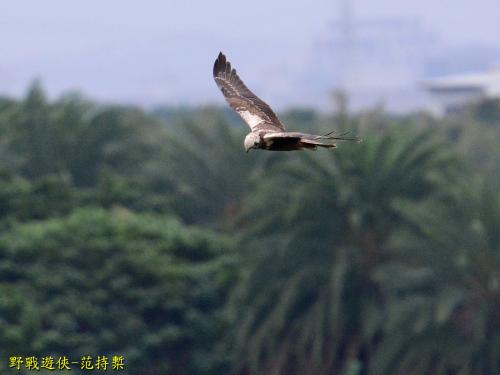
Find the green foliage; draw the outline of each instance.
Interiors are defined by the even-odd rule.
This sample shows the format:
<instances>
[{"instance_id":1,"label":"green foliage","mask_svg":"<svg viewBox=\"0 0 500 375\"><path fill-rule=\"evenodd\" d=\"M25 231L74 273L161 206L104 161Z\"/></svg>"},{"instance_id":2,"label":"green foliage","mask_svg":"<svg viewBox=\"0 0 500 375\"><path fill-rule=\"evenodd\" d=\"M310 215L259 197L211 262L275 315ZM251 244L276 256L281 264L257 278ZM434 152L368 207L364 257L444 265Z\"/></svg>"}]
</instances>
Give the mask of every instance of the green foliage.
<instances>
[{"instance_id":1,"label":"green foliage","mask_svg":"<svg viewBox=\"0 0 500 375\"><path fill-rule=\"evenodd\" d=\"M187 222L222 227L226 224L234 222L241 209L241 202L244 196L252 190L251 178L263 159L264 155L257 153L245 154L242 142L245 133L242 129L232 128L222 115L213 108L205 108L196 113L190 119L171 124L170 129L169 147L165 149L167 162L161 168L160 178L164 180L163 184L169 187L170 193L177 198L172 204L173 211Z\"/></svg>"},{"instance_id":2,"label":"green foliage","mask_svg":"<svg viewBox=\"0 0 500 375\"><path fill-rule=\"evenodd\" d=\"M346 145L334 153L303 153L287 162L268 165L259 188L247 203L247 210L241 220L247 225L249 246L249 271L235 299L235 304L238 308L236 326L238 331L237 344L241 351L236 362L243 366L247 365L257 373L269 365L275 372L284 374L301 373L307 370L294 363L297 357L302 358L299 363L306 366L309 373L327 373L349 367L361 356L372 352L381 330L383 319L383 291L372 279L372 273L392 256L384 247L388 237L404 222L398 203L410 201L418 202L439 192L445 180L449 183L456 176L458 162L436 138L435 132L418 132L396 129L384 135L367 134L365 142L359 145ZM336 358L337 352L348 353L347 357Z\"/></svg>"},{"instance_id":3,"label":"green foliage","mask_svg":"<svg viewBox=\"0 0 500 375\"><path fill-rule=\"evenodd\" d=\"M494 126L499 127L498 120L500 116L500 100L496 98L486 98L476 102L471 103L469 107L470 115L474 118L480 123L484 124L488 126Z\"/></svg>"},{"instance_id":4,"label":"green foliage","mask_svg":"<svg viewBox=\"0 0 500 375\"><path fill-rule=\"evenodd\" d=\"M77 205L80 199L80 193L74 190L67 176L49 175L40 178L34 182L31 182L6 170L0 172L0 227L5 226L16 221L24 221L36 219L40 219L67 214L72 209Z\"/></svg>"},{"instance_id":5,"label":"green foliage","mask_svg":"<svg viewBox=\"0 0 500 375\"><path fill-rule=\"evenodd\" d=\"M407 265L409 260L421 269L419 277L408 280L411 270L400 261L379 270L379 277L390 295L391 313L386 327L387 331L373 366L373 374L405 374L413 368L418 368L423 373L492 374L500 372L500 353L498 344L500 340L500 233L498 229L500 214L500 200L497 189L488 183L475 181L469 185L453 187L448 201L431 202L424 205L407 207L404 211L411 224L407 232L394 239L392 246L403 252ZM411 308L411 316L405 309Z\"/></svg>"},{"instance_id":6,"label":"green foliage","mask_svg":"<svg viewBox=\"0 0 500 375\"><path fill-rule=\"evenodd\" d=\"M68 95L53 103L48 103L39 84L35 83L22 103L17 106L10 106L6 114L0 117L0 124L5 134L4 144L14 161L14 167L26 177L34 179L50 174L67 174L76 187L95 187L103 170L130 175L154 158L166 135L162 126L155 120L138 109L121 107L100 107L87 101L76 95Z\"/></svg>"},{"instance_id":7,"label":"green foliage","mask_svg":"<svg viewBox=\"0 0 500 375\"><path fill-rule=\"evenodd\" d=\"M83 355L92 355L118 353L127 359L130 374L140 370L146 373L207 373L217 365L217 359L211 356L210 344L219 332L221 321L217 317L213 302L222 297L226 267L222 264L227 244L207 231L185 228L174 219L137 215L124 210L106 211L99 209L77 210L66 219L54 219L43 222L19 225L11 232L0 237L0 287L3 292L0 307L0 344L2 359L17 353L40 355L65 355L78 359Z\"/></svg>"},{"instance_id":8,"label":"green foliage","mask_svg":"<svg viewBox=\"0 0 500 375\"><path fill-rule=\"evenodd\" d=\"M500 156L498 140L500 139L500 101L496 99L486 99L482 101L471 103L466 109L462 115L445 118L441 123L433 124L436 126L441 126L447 133L449 137L455 144L456 149L469 160L473 166L478 168L479 174L483 173L487 173L495 175L497 179L500 174Z\"/></svg>"},{"instance_id":9,"label":"green foliage","mask_svg":"<svg viewBox=\"0 0 500 375\"><path fill-rule=\"evenodd\" d=\"M336 112L329 116L309 109L292 109L280 116L291 130L319 132L352 130L365 140L360 144L341 144L333 152L245 153L241 141L248 130L233 110L210 108L161 108L149 114L137 108L99 105L73 93L51 102L36 81L23 100L0 98L0 360L11 355L70 355L123 354L133 374L263 374L362 375L393 374L493 374L499 372L500 322L499 199L500 163L498 102L490 100L471 104L462 114L438 120L424 114L388 116L382 106L352 115L344 92L334 94Z\"/></svg>"}]
</instances>

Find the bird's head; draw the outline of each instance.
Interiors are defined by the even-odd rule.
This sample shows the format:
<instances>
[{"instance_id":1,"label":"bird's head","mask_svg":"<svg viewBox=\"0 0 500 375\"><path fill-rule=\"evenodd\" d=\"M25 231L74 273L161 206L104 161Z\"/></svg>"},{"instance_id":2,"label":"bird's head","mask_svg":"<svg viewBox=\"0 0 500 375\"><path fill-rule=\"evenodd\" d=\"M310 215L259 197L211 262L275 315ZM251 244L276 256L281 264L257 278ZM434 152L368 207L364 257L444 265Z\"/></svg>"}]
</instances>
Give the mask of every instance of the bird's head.
<instances>
[{"instance_id":1,"label":"bird's head","mask_svg":"<svg viewBox=\"0 0 500 375\"><path fill-rule=\"evenodd\" d=\"M258 133L252 133L254 132L250 133L246 136L244 141L244 145L246 152L248 152L252 149L256 149L260 148L261 143L261 139Z\"/></svg>"}]
</instances>

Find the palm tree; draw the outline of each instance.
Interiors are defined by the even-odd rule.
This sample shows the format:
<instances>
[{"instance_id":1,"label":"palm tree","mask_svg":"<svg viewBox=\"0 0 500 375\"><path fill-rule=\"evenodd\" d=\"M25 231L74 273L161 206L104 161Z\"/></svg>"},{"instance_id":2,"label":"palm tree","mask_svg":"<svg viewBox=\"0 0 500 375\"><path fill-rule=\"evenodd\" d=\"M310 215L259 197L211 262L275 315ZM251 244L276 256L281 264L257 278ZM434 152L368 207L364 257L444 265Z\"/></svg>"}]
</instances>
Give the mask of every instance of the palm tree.
<instances>
[{"instance_id":1,"label":"palm tree","mask_svg":"<svg viewBox=\"0 0 500 375\"><path fill-rule=\"evenodd\" d=\"M222 112L212 108L204 108L185 119L168 124L170 135L168 146L164 148L164 164L159 168L162 172L158 175L158 169L151 172L159 176L156 180L158 184L168 190L176 199L172 203L174 211L188 223L195 223L221 227L225 223L231 223L239 211L241 200L251 188L250 178L254 170L258 168L264 155L257 153L244 154L242 144L246 128L231 126Z\"/></svg>"},{"instance_id":2,"label":"palm tree","mask_svg":"<svg viewBox=\"0 0 500 375\"><path fill-rule=\"evenodd\" d=\"M402 374L425 373L454 375L463 374L483 375L500 373L500 235L498 228L500 213L500 200L497 187L490 183L472 181L469 186L452 186L449 198L421 206L414 205L404 211L407 218L413 225L404 235L404 240L395 239L393 245L405 254L406 262L414 263L410 269L399 264L390 265L392 271L380 270L390 276L390 280L386 277L384 281L389 294L393 313L385 329L384 339L373 363L373 374Z\"/></svg>"},{"instance_id":3,"label":"palm tree","mask_svg":"<svg viewBox=\"0 0 500 375\"><path fill-rule=\"evenodd\" d=\"M284 162L278 158L269 162L266 173L258 177L260 183L255 194L246 201L246 209L240 222L248 234L242 241L246 249L240 264L245 271L232 301L232 313L236 315L235 357L241 373L307 374L326 374L367 373L367 364L379 341L384 321L383 292L372 277L376 269L392 257L385 249L386 240L402 223L403 218L396 203L404 201L418 202L439 191L443 180L454 176L456 160L436 138L436 132L416 132L405 129L394 129L383 135L367 134L362 145L347 145L332 153L298 153Z\"/></svg>"}]
</instances>

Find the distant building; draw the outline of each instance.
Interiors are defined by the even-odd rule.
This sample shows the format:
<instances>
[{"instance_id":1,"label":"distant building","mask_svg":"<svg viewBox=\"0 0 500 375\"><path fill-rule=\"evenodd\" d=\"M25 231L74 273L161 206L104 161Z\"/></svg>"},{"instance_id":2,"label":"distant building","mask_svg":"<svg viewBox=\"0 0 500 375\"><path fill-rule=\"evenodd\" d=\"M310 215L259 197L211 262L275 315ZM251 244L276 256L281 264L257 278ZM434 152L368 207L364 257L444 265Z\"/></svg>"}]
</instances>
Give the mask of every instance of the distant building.
<instances>
[{"instance_id":1,"label":"distant building","mask_svg":"<svg viewBox=\"0 0 500 375\"><path fill-rule=\"evenodd\" d=\"M437 116L441 116L462 110L467 103L484 98L500 98L500 69L494 69L483 73L475 73L447 76L428 80L423 82L423 88L428 94L428 109Z\"/></svg>"}]
</instances>

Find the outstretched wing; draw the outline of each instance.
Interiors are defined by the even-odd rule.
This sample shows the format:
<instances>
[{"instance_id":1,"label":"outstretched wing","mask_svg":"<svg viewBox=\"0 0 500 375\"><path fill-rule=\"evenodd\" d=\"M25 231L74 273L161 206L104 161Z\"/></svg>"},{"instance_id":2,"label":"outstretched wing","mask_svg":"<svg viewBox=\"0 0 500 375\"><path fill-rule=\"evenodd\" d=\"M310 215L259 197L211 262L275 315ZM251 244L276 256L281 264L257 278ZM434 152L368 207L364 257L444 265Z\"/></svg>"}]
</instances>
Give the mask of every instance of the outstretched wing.
<instances>
[{"instance_id":1,"label":"outstretched wing","mask_svg":"<svg viewBox=\"0 0 500 375\"><path fill-rule=\"evenodd\" d=\"M249 90L238 76L236 70L231 68L231 64L226 59L224 54L220 53L214 64L213 73L214 78L217 85L222 92L230 106L237 112L250 127L252 131L261 130L266 130L275 132L284 131L284 127L276 115L269 106Z\"/></svg>"}]
</instances>

